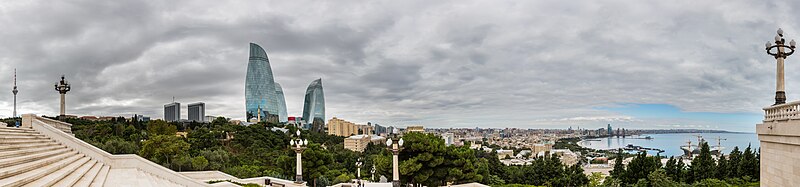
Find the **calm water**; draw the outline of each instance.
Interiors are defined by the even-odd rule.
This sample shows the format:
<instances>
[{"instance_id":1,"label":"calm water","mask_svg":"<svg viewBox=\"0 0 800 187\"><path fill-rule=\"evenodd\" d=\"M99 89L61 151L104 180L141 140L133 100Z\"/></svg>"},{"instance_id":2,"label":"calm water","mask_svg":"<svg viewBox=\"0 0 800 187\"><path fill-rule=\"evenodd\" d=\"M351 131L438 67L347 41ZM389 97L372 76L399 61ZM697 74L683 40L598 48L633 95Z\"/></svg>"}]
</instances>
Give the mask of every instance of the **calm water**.
<instances>
[{"instance_id":1,"label":"calm water","mask_svg":"<svg viewBox=\"0 0 800 187\"><path fill-rule=\"evenodd\" d=\"M665 152L661 153L662 156L678 156L684 153L678 146L685 145L691 140L693 145L697 143L697 137L694 135L700 135L711 145L717 145L717 137L728 140L721 140L721 145L724 147L723 152L727 154L737 145L742 152L750 143L755 151L759 146L757 134L753 133L742 134L738 133L682 133L678 134L655 134L643 135L640 137L649 136L653 139L641 139L637 136L622 138L599 138L591 139L580 142L581 146L597 149L615 149L627 146L629 143L638 146L663 149ZM657 152L649 152L654 155Z\"/></svg>"}]
</instances>

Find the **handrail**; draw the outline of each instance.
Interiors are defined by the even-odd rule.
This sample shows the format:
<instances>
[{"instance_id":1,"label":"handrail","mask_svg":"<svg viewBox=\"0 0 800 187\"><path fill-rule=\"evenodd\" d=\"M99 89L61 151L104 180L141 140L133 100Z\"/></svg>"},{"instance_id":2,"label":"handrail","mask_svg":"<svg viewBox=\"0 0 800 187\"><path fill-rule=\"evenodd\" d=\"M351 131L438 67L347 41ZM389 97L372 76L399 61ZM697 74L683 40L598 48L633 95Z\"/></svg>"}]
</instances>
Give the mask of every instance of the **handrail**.
<instances>
[{"instance_id":1,"label":"handrail","mask_svg":"<svg viewBox=\"0 0 800 187\"><path fill-rule=\"evenodd\" d=\"M305 183L298 184L293 181L282 179L270 177L259 177L240 179L236 177L226 173L219 171L192 171L188 172L178 172L181 174L197 180L206 181L210 181L229 180L235 182L247 184L248 183L252 183L261 185L272 186L306 186ZM271 184L265 184L267 180Z\"/></svg>"},{"instance_id":2,"label":"handrail","mask_svg":"<svg viewBox=\"0 0 800 187\"><path fill-rule=\"evenodd\" d=\"M75 135L72 132L71 128L72 124L60 121L42 117L38 117L37 115L36 119L41 121L44 123L60 130L71 135Z\"/></svg>"}]
</instances>

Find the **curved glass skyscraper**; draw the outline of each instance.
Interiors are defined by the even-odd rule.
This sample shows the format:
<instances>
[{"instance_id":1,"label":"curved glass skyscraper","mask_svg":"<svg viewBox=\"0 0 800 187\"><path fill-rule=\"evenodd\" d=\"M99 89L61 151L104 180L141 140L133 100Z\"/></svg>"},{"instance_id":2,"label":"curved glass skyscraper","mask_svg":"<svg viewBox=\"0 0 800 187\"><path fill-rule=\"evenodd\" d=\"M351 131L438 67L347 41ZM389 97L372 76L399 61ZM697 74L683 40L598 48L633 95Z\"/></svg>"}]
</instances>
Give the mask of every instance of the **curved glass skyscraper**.
<instances>
[{"instance_id":1,"label":"curved glass skyscraper","mask_svg":"<svg viewBox=\"0 0 800 187\"><path fill-rule=\"evenodd\" d=\"M275 88L277 97L278 113L278 118L280 122L287 122L288 120L288 116L285 99L284 94L282 88L280 84L276 82L275 84Z\"/></svg>"},{"instance_id":2,"label":"curved glass skyscraper","mask_svg":"<svg viewBox=\"0 0 800 187\"><path fill-rule=\"evenodd\" d=\"M324 129L325 111L325 105L323 89L321 81L321 78L311 82L306 91L302 118L306 124L311 124L311 129L319 132Z\"/></svg>"},{"instance_id":3,"label":"curved glass skyscraper","mask_svg":"<svg viewBox=\"0 0 800 187\"><path fill-rule=\"evenodd\" d=\"M262 121L273 119L276 121L279 113L277 93L275 89L276 87L267 55L263 48L256 44L250 42L250 47L249 60L247 68L245 87L246 113L248 121L259 116L259 109L261 112L260 117Z\"/></svg>"}]
</instances>

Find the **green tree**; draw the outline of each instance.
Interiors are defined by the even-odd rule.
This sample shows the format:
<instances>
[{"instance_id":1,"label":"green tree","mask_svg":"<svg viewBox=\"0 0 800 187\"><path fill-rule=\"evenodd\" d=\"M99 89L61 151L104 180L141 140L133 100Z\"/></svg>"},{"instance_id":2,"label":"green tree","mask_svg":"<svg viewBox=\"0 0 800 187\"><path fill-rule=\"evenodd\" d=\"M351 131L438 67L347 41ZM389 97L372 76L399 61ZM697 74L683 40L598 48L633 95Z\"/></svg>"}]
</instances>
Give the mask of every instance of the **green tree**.
<instances>
[{"instance_id":1,"label":"green tree","mask_svg":"<svg viewBox=\"0 0 800 187\"><path fill-rule=\"evenodd\" d=\"M717 160L717 166L715 172L715 178L719 179L723 179L727 178L729 171L727 170L728 166L728 161L725 156L726 155L720 155L718 159Z\"/></svg>"},{"instance_id":2,"label":"green tree","mask_svg":"<svg viewBox=\"0 0 800 187\"><path fill-rule=\"evenodd\" d=\"M691 171L692 181L699 181L710 178L714 178L716 164L711 156L710 149L707 143L705 141L701 146L700 154L692 160L690 168Z\"/></svg>"},{"instance_id":3,"label":"green tree","mask_svg":"<svg viewBox=\"0 0 800 187\"><path fill-rule=\"evenodd\" d=\"M616 155L615 163L613 168L610 172L610 175L615 178L620 179L622 179L625 175L625 167L623 163L624 159L624 156L622 152L622 149L618 149L618 151Z\"/></svg>"},{"instance_id":4,"label":"green tree","mask_svg":"<svg viewBox=\"0 0 800 187\"><path fill-rule=\"evenodd\" d=\"M630 171L625 173L621 179L624 183L629 184L633 184L637 183L641 179L646 179L649 174L657 169L661 168L660 157L648 157L645 152L639 152L630 162L627 166L626 171Z\"/></svg>"},{"instance_id":5,"label":"green tree","mask_svg":"<svg viewBox=\"0 0 800 187\"><path fill-rule=\"evenodd\" d=\"M209 163L208 168L208 169L213 170L222 170L228 166L226 165L230 162L231 158L231 154L227 151L223 149L218 149L214 150L201 150L199 154L201 156L202 156L207 159Z\"/></svg>"},{"instance_id":6,"label":"green tree","mask_svg":"<svg viewBox=\"0 0 800 187\"><path fill-rule=\"evenodd\" d=\"M123 139L116 137L114 137L109 139L104 143L100 143L96 144L97 147L103 150L112 154L134 154L138 152L139 148L136 143L123 140Z\"/></svg>"},{"instance_id":7,"label":"green tree","mask_svg":"<svg viewBox=\"0 0 800 187\"><path fill-rule=\"evenodd\" d=\"M199 171L204 170L209 164L208 160L203 156L197 156L193 158L192 157L191 164L193 170Z\"/></svg>"},{"instance_id":8,"label":"green tree","mask_svg":"<svg viewBox=\"0 0 800 187\"><path fill-rule=\"evenodd\" d=\"M147 132L149 136L166 135L175 136L175 135L177 131L177 127L165 121L161 120L153 120L148 122L147 127Z\"/></svg>"},{"instance_id":9,"label":"green tree","mask_svg":"<svg viewBox=\"0 0 800 187\"><path fill-rule=\"evenodd\" d=\"M741 165L742 152L739 149L736 145L729 155L728 158L727 168L724 169L727 171L727 178L740 178L744 175L743 174L739 172L739 165Z\"/></svg>"},{"instance_id":10,"label":"green tree","mask_svg":"<svg viewBox=\"0 0 800 187\"><path fill-rule=\"evenodd\" d=\"M302 153L303 173L304 178L312 179L316 179L324 176L325 172L332 169L328 167L333 163L333 154L323 149L320 145L315 143L311 143L306 150ZM294 153L291 154L294 155Z\"/></svg>"},{"instance_id":11,"label":"green tree","mask_svg":"<svg viewBox=\"0 0 800 187\"><path fill-rule=\"evenodd\" d=\"M752 150L749 144L748 146L743 153L741 159L738 164L737 169L739 174L741 174L741 177L757 178L759 174L758 171L759 164L759 160L757 159L755 154Z\"/></svg>"},{"instance_id":12,"label":"green tree","mask_svg":"<svg viewBox=\"0 0 800 187\"><path fill-rule=\"evenodd\" d=\"M150 160L155 162L169 167L171 164L171 160L177 156L181 156L186 154L188 150L190 145L181 138L173 135L158 135L142 143L142 148L139 152L139 155Z\"/></svg>"},{"instance_id":13,"label":"green tree","mask_svg":"<svg viewBox=\"0 0 800 187\"><path fill-rule=\"evenodd\" d=\"M601 181L603 181L605 177L604 178L600 172L592 172L590 176L588 177L589 181L588 186L591 187L598 187L602 185Z\"/></svg>"}]
</instances>

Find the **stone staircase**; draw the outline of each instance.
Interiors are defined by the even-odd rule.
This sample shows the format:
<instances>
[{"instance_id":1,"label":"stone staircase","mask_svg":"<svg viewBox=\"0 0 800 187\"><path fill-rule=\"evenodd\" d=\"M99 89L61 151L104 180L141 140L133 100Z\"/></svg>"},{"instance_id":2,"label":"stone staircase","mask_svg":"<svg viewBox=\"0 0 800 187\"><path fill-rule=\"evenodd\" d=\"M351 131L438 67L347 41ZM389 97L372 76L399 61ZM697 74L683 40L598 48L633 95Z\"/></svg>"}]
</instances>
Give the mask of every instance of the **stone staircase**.
<instances>
[{"instance_id":1,"label":"stone staircase","mask_svg":"<svg viewBox=\"0 0 800 187\"><path fill-rule=\"evenodd\" d=\"M0 186L104 186L110 167L110 166L94 160L51 139L39 133L32 129L24 128L18 128L0 127Z\"/></svg>"}]
</instances>

